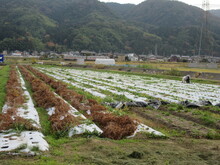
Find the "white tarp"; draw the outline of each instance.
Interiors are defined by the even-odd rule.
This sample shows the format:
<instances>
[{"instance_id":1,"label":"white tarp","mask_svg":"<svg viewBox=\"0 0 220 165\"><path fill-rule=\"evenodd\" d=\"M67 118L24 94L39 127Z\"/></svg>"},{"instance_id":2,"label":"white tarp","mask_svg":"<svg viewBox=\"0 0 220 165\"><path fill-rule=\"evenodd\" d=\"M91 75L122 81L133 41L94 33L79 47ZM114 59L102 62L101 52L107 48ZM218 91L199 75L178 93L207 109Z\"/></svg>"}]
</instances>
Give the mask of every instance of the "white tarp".
<instances>
[{"instance_id":1,"label":"white tarp","mask_svg":"<svg viewBox=\"0 0 220 165\"><path fill-rule=\"evenodd\" d=\"M115 65L115 60L113 59L96 59L95 64L109 65Z\"/></svg>"},{"instance_id":2,"label":"white tarp","mask_svg":"<svg viewBox=\"0 0 220 165\"><path fill-rule=\"evenodd\" d=\"M22 148L24 152L30 152L33 147L37 147L40 151L47 151L49 147L48 143L43 139L44 137L42 133L35 131L24 131L19 134L14 132L12 133L0 133L0 152L6 151L10 151L14 150L18 148Z\"/></svg>"}]
</instances>

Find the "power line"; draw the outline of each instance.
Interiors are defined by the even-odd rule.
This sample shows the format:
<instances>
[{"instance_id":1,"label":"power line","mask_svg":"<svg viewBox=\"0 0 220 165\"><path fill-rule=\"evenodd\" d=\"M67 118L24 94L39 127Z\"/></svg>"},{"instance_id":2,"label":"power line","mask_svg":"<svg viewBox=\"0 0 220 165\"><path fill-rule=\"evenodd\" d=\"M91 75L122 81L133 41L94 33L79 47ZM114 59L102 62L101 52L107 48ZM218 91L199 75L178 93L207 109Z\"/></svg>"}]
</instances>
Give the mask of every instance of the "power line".
<instances>
[{"instance_id":1,"label":"power line","mask_svg":"<svg viewBox=\"0 0 220 165\"><path fill-rule=\"evenodd\" d=\"M210 48L210 37L209 32L208 28L209 30L209 25L208 21L209 13L210 5L209 0L203 0L202 5L203 10L204 10L202 19L202 23L200 36L199 45L199 51L198 55L200 56L201 54L202 46L203 48L205 47ZM210 54L210 50L208 48L207 50L209 51L205 52L205 53ZM203 50L205 50L204 48ZM202 52L204 53L204 51Z\"/></svg>"}]
</instances>

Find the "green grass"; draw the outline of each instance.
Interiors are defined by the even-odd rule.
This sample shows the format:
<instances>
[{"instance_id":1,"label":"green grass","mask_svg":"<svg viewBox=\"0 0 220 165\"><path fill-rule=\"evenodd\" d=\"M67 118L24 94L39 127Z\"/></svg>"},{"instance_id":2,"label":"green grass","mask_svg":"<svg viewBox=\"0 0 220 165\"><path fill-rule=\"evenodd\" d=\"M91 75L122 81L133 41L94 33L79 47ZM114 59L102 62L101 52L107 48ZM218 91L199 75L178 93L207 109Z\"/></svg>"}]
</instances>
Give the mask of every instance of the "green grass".
<instances>
[{"instance_id":1,"label":"green grass","mask_svg":"<svg viewBox=\"0 0 220 165\"><path fill-rule=\"evenodd\" d=\"M99 97L97 97L93 95L88 92L87 92L82 89L77 88L71 85L72 84L67 84L69 85L68 88L69 89L70 89L78 93L79 94L84 95L86 99L93 99L100 103L102 102L102 99Z\"/></svg>"},{"instance_id":2,"label":"green grass","mask_svg":"<svg viewBox=\"0 0 220 165\"><path fill-rule=\"evenodd\" d=\"M42 128L42 133L46 136L51 134L51 125L49 120L48 119L49 117L46 110L42 108L38 107L36 109L38 113L40 119L40 123Z\"/></svg>"},{"instance_id":3,"label":"green grass","mask_svg":"<svg viewBox=\"0 0 220 165\"><path fill-rule=\"evenodd\" d=\"M182 71L180 71L176 69L171 68L170 70L166 71L165 72L166 75L175 76L183 76L181 72Z\"/></svg>"},{"instance_id":4,"label":"green grass","mask_svg":"<svg viewBox=\"0 0 220 165\"><path fill-rule=\"evenodd\" d=\"M141 165L166 164L169 160L170 164L190 164L188 165L197 164L216 164L220 161L219 154L219 141L199 139L188 139L184 138L172 139L141 139L136 140L134 139L126 139L117 141L113 140L97 138L82 138L81 137L74 139L61 139L57 140L53 139L48 139L50 146L50 152L45 152L35 157L11 157L7 155L0 155L1 160L0 164L8 165L21 164L28 165L26 164L35 165L60 165L58 164L67 165L69 164L74 165L120 165L124 164L129 165ZM143 153L143 157L139 159L130 158L129 155L135 151L139 151L137 152Z\"/></svg>"},{"instance_id":5,"label":"green grass","mask_svg":"<svg viewBox=\"0 0 220 165\"><path fill-rule=\"evenodd\" d=\"M2 108L5 102L6 90L5 86L6 87L7 80L8 82L10 68L9 66L5 66L1 69L0 70L0 113L2 110Z\"/></svg>"},{"instance_id":6,"label":"green grass","mask_svg":"<svg viewBox=\"0 0 220 165\"><path fill-rule=\"evenodd\" d=\"M138 65L137 68L150 69L159 69L157 67L149 64L141 64L143 65Z\"/></svg>"},{"instance_id":7,"label":"green grass","mask_svg":"<svg viewBox=\"0 0 220 165\"><path fill-rule=\"evenodd\" d=\"M171 113L172 113L172 111L184 114L184 113L188 113L188 115L196 119L199 119L201 124L206 126L215 128L216 127L216 123L219 123L220 119L220 115L218 114L213 113L209 111L196 109L188 108L181 106L183 105L174 104L170 104L163 107ZM214 108L219 110L220 108L211 106L210 108L212 109ZM164 113L167 113L167 111L164 111Z\"/></svg>"}]
</instances>

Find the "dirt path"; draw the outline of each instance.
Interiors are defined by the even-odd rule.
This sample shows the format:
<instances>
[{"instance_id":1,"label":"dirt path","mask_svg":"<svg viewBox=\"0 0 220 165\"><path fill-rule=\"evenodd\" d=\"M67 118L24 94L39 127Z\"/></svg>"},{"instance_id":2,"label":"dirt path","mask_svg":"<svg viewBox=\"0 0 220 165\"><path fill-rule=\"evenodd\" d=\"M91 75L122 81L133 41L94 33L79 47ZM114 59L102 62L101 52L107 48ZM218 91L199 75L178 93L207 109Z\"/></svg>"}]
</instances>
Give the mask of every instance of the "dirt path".
<instances>
[{"instance_id":1,"label":"dirt path","mask_svg":"<svg viewBox=\"0 0 220 165\"><path fill-rule=\"evenodd\" d=\"M202 120L203 119L199 118L199 116L194 115L193 112L185 112L184 110L182 111L177 111L179 112L168 110L168 109L164 107L161 107L158 109L162 112L167 112L175 116L183 118L187 120L189 120L198 124L204 125L204 126L216 129L220 129L220 122L210 123L208 123L208 120L206 124L205 122L207 121L203 121L206 119ZM211 116L210 117L211 119Z\"/></svg>"},{"instance_id":2,"label":"dirt path","mask_svg":"<svg viewBox=\"0 0 220 165\"><path fill-rule=\"evenodd\" d=\"M203 111L208 111L216 114L220 114L220 110L216 109L218 110L215 110L211 107L200 107L199 109Z\"/></svg>"}]
</instances>

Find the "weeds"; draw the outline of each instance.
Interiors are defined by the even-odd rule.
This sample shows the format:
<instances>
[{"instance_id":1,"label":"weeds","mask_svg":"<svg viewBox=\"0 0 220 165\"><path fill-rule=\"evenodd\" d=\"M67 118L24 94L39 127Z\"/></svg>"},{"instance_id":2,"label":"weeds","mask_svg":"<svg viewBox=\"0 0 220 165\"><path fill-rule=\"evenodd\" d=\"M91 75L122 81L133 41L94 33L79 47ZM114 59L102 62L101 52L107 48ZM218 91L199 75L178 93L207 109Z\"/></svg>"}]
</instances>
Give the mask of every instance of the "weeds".
<instances>
[{"instance_id":1,"label":"weeds","mask_svg":"<svg viewBox=\"0 0 220 165\"><path fill-rule=\"evenodd\" d=\"M108 77L106 78L108 79L115 79L111 76L110 76Z\"/></svg>"},{"instance_id":2,"label":"weeds","mask_svg":"<svg viewBox=\"0 0 220 165\"><path fill-rule=\"evenodd\" d=\"M105 69L106 66L101 64L97 64L99 65L94 65L94 69Z\"/></svg>"},{"instance_id":3,"label":"weeds","mask_svg":"<svg viewBox=\"0 0 220 165\"><path fill-rule=\"evenodd\" d=\"M158 139L167 139L169 137L165 136L162 136L156 135L153 133L144 133L144 134L147 138Z\"/></svg>"},{"instance_id":4,"label":"weeds","mask_svg":"<svg viewBox=\"0 0 220 165\"><path fill-rule=\"evenodd\" d=\"M38 146L33 146L31 150L31 151L36 152L40 151Z\"/></svg>"},{"instance_id":5,"label":"weeds","mask_svg":"<svg viewBox=\"0 0 220 165\"><path fill-rule=\"evenodd\" d=\"M21 145L17 148L14 150L13 149L13 153L14 151L15 153L25 149L27 148L27 144L23 144Z\"/></svg>"}]
</instances>

